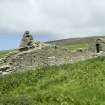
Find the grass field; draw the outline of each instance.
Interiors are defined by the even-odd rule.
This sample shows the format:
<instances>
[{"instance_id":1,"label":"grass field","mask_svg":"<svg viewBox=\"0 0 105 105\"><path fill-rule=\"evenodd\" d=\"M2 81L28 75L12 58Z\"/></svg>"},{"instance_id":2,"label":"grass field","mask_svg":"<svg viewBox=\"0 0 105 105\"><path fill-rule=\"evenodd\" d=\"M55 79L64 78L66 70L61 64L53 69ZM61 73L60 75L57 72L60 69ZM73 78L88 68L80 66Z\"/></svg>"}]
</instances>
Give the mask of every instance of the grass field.
<instances>
[{"instance_id":1,"label":"grass field","mask_svg":"<svg viewBox=\"0 0 105 105\"><path fill-rule=\"evenodd\" d=\"M90 60L89 60L82 62L83 61L73 64L68 64L60 66L55 66L43 68L42 69L32 70L25 72L17 73L5 76L0 76L0 105L105 105L105 58L98 58Z\"/></svg>"},{"instance_id":2,"label":"grass field","mask_svg":"<svg viewBox=\"0 0 105 105\"><path fill-rule=\"evenodd\" d=\"M83 43L79 44L74 44L68 45L70 44L66 45L62 45L62 47L66 47L65 48L71 51L74 51L80 48L85 49L89 48L89 44L87 43Z\"/></svg>"},{"instance_id":3,"label":"grass field","mask_svg":"<svg viewBox=\"0 0 105 105\"><path fill-rule=\"evenodd\" d=\"M10 50L5 50L7 51L0 51L0 58L4 57L4 56L10 52Z\"/></svg>"},{"instance_id":4,"label":"grass field","mask_svg":"<svg viewBox=\"0 0 105 105\"><path fill-rule=\"evenodd\" d=\"M95 43L96 39L102 38L100 39L105 39L105 36L94 36L92 37L78 38L74 38L66 39L58 40L46 42L46 43L53 44L63 47L64 47L71 51L77 50L78 48L87 49L88 48Z\"/></svg>"},{"instance_id":5,"label":"grass field","mask_svg":"<svg viewBox=\"0 0 105 105\"><path fill-rule=\"evenodd\" d=\"M60 65L62 66L51 66L35 70L31 70L24 72L14 73L9 75L5 75L5 76L0 75L0 105L105 105L105 57L101 58L99 58L83 61L77 62L79 63ZM66 47L65 48L71 51L73 51L79 48L83 48L84 49L89 47L88 43L83 43L85 42L72 44L68 43L69 41L63 44L62 43L58 46ZM10 54L14 54L13 50L10 50L6 51L0 51L0 58L4 57L10 53Z\"/></svg>"},{"instance_id":6,"label":"grass field","mask_svg":"<svg viewBox=\"0 0 105 105\"><path fill-rule=\"evenodd\" d=\"M8 50L0 51L0 58L4 57L8 55L13 54L18 50L14 49L10 49L12 50Z\"/></svg>"}]
</instances>

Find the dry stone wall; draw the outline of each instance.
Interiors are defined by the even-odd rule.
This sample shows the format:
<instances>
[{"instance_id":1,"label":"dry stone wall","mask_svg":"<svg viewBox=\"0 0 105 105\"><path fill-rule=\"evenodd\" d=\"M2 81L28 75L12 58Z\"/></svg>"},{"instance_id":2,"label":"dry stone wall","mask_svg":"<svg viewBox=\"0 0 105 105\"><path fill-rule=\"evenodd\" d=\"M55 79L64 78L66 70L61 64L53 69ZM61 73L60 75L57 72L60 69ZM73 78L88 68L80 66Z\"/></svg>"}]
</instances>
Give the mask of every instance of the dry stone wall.
<instances>
[{"instance_id":1,"label":"dry stone wall","mask_svg":"<svg viewBox=\"0 0 105 105\"><path fill-rule=\"evenodd\" d=\"M10 65L11 70L17 70L26 69L31 67L33 68L46 66L51 65L58 65L68 63L70 62L70 52L69 52L65 49L53 46L46 46L40 49L33 49L26 51L20 52L11 56L6 59L6 63Z\"/></svg>"}]
</instances>

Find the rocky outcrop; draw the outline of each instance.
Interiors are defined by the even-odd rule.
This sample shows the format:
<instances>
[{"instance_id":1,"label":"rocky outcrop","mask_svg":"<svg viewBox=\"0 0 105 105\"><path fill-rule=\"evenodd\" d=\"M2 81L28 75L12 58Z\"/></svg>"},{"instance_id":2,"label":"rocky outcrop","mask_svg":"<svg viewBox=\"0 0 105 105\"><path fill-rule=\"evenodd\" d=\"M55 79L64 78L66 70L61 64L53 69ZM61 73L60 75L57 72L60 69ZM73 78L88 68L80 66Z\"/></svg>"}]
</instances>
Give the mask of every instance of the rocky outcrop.
<instances>
[{"instance_id":1,"label":"rocky outcrop","mask_svg":"<svg viewBox=\"0 0 105 105\"><path fill-rule=\"evenodd\" d=\"M0 59L0 71L4 73L4 75L5 73L11 71L9 72L14 71L32 68L42 67L50 65L58 65L67 63L71 62L70 59L70 51L69 53L66 49L58 47L58 46L46 44L42 42L36 41L35 43L32 36L28 31L26 31L22 38L21 43L18 50L17 48L16 50L11 52L6 56L4 58Z\"/></svg>"},{"instance_id":2,"label":"rocky outcrop","mask_svg":"<svg viewBox=\"0 0 105 105\"><path fill-rule=\"evenodd\" d=\"M65 49L57 47L59 48L57 48L54 46L46 46L44 47L43 47L40 49L41 48L37 49L35 48L27 51L19 52L19 53L8 58L7 61L11 66L11 69L15 70L24 69L32 67L37 68L35 67L39 67L51 65L58 65L68 63L70 62L70 53L65 50Z\"/></svg>"},{"instance_id":3,"label":"rocky outcrop","mask_svg":"<svg viewBox=\"0 0 105 105\"><path fill-rule=\"evenodd\" d=\"M4 65L0 67L0 71L2 71L3 72L8 70L9 68L10 70L10 65Z\"/></svg>"}]
</instances>

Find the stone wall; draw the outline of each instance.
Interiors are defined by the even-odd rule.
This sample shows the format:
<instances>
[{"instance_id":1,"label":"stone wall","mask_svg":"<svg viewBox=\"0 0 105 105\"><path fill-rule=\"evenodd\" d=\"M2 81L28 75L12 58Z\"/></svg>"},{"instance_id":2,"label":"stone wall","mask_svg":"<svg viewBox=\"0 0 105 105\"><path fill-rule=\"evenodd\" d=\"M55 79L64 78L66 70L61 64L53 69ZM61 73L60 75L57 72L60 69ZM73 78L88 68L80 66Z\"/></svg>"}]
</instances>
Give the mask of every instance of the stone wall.
<instances>
[{"instance_id":1,"label":"stone wall","mask_svg":"<svg viewBox=\"0 0 105 105\"><path fill-rule=\"evenodd\" d=\"M105 39L100 38L102 39L97 39L94 41L92 42L94 43L90 43L88 50L94 53L97 53L97 44L99 44L99 52L102 52L100 51L105 52Z\"/></svg>"},{"instance_id":2,"label":"stone wall","mask_svg":"<svg viewBox=\"0 0 105 105\"><path fill-rule=\"evenodd\" d=\"M34 67L34 68L36 67L52 65L58 65L68 63L70 62L70 52L69 52L65 49L53 46L47 46L45 47L44 47L40 49L34 49L26 51L20 52L12 56L7 58L7 62L11 65L11 69L15 70L28 68L30 67Z\"/></svg>"}]
</instances>

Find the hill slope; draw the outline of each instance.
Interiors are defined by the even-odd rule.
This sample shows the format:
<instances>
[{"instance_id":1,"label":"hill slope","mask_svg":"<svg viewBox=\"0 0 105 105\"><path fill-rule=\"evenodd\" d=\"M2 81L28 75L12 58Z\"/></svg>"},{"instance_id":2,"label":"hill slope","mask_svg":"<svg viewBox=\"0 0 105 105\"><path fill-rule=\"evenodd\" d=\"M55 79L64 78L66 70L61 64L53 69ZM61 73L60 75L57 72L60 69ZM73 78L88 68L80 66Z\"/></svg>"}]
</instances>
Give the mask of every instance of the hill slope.
<instances>
[{"instance_id":1,"label":"hill slope","mask_svg":"<svg viewBox=\"0 0 105 105\"><path fill-rule=\"evenodd\" d=\"M68 64L60 66L55 66L39 69L38 69L34 71L32 70L30 71L12 74L0 77L0 87L1 85L0 92L0 105L105 105L105 58L98 58L96 59L88 60L83 62L79 62L74 64Z\"/></svg>"},{"instance_id":2,"label":"hill slope","mask_svg":"<svg viewBox=\"0 0 105 105\"><path fill-rule=\"evenodd\" d=\"M92 36L94 37L90 37L76 38L71 38L59 40L51 41L45 42L48 43L59 45L64 45L73 44L77 44L90 43L94 42L96 39L101 38L105 38L105 36Z\"/></svg>"},{"instance_id":3,"label":"hill slope","mask_svg":"<svg viewBox=\"0 0 105 105\"><path fill-rule=\"evenodd\" d=\"M94 36L92 37L77 38L72 38L59 40L51 41L45 43L55 44L66 48L70 50L70 51L75 50L79 48L87 49L88 48L92 45L90 44L94 44L96 40L97 39L101 38L105 38L105 36Z\"/></svg>"}]
</instances>

